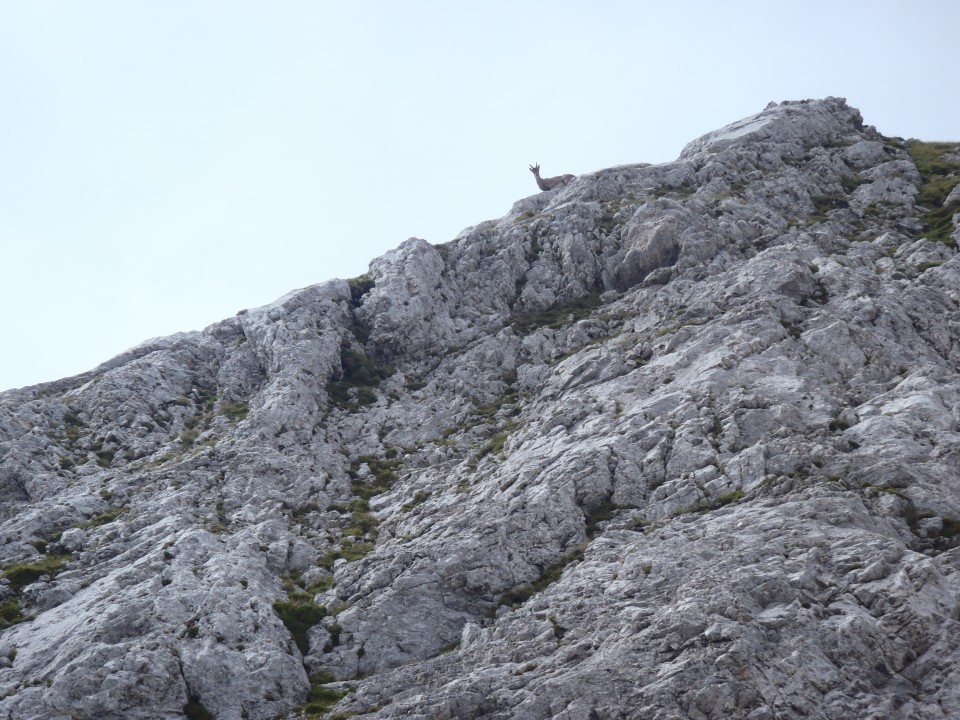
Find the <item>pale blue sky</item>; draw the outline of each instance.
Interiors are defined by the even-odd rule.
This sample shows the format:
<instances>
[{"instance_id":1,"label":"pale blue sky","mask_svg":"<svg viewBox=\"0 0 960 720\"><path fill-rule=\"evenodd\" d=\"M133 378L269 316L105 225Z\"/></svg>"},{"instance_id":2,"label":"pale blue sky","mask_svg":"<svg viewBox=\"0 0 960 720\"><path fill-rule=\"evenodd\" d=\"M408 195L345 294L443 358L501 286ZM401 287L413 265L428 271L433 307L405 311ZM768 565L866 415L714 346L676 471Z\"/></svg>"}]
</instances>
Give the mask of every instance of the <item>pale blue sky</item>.
<instances>
[{"instance_id":1,"label":"pale blue sky","mask_svg":"<svg viewBox=\"0 0 960 720\"><path fill-rule=\"evenodd\" d=\"M369 261L413 235L435 243L449 241L463 228L506 213L514 201L537 191L526 165L539 160L546 175L586 172L622 163L671 161L696 136L762 110L768 101L843 95L883 134L960 140L957 91L959 4L952 0L791 2L755 1L434 2L138 0L11 0L0 4L0 303L0 390L80 373L151 337L197 329L305 285L364 273Z\"/></svg>"}]
</instances>

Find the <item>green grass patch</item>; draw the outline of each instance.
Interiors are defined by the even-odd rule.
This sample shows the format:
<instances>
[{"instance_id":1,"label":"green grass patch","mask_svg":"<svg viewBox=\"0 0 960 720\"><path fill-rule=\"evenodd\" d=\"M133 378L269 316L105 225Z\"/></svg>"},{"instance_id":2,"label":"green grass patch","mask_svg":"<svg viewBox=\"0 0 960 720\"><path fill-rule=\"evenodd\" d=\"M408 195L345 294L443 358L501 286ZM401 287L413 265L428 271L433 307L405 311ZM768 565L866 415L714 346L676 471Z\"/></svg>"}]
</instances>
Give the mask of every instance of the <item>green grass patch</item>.
<instances>
[{"instance_id":1,"label":"green grass patch","mask_svg":"<svg viewBox=\"0 0 960 720\"><path fill-rule=\"evenodd\" d=\"M408 512L426 501L430 496L429 492L421 490L416 493L413 498L402 506L402 511Z\"/></svg>"},{"instance_id":2,"label":"green grass patch","mask_svg":"<svg viewBox=\"0 0 960 720\"><path fill-rule=\"evenodd\" d=\"M567 629L559 623L555 616L551 615L548 618L552 626L555 637L558 643L563 640L568 631Z\"/></svg>"},{"instance_id":3,"label":"green grass patch","mask_svg":"<svg viewBox=\"0 0 960 720\"><path fill-rule=\"evenodd\" d=\"M351 486L352 492L362 500L366 502L376 495L383 494L389 490L389 483L381 482L368 483L358 479L351 482Z\"/></svg>"},{"instance_id":4,"label":"green grass patch","mask_svg":"<svg viewBox=\"0 0 960 720\"><path fill-rule=\"evenodd\" d=\"M183 706L182 711L187 720L215 720L215 716L202 704L198 698L191 696L187 703Z\"/></svg>"},{"instance_id":5,"label":"green grass patch","mask_svg":"<svg viewBox=\"0 0 960 720\"><path fill-rule=\"evenodd\" d=\"M249 412L249 405L244 402L226 402L221 404L220 408L220 412L233 422L238 422L246 418Z\"/></svg>"},{"instance_id":6,"label":"green grass patch","mask_svg":"<svg viewBox=\"0 0 960 720\"><path fill-rule=\"evenodd\" d=\"M351 303L354 307L358 307L362 304L362 300L365 295L375 287L375 281L368 273L354 278L347 280L351 294Z\"/></svg>"},{"instance_id":7,"label":"green grass patch","mask_svg":"<svg viewBox=\"0 0 960 720\"><path fill-rule=\"evenodd\" d=\"M365 463L379 484L390 485L398 479L397 469L402 465L402 459L398 458L388 459L382 459L369 455L363 455L352 461L348 475L353 479L359 478L359 468Z\"/></svg>"},{"instance_id":8,"label":"green grass patch","mask_svg":"<svg viewBox=\"0 0 960 720\"><path fill-rule=\"evenodd\" d=\"M828 219L828 212L835 210L850 207L846 196L838 194L829 194L827 195L812 196L811 201L814 207L814 212L807 219L810 223L822 222Z\"/></svg>"},{"instance_id":9,"label":"green grass patch","mask_svg":"<svg viewBox=\"0 0 960 720\"><path fill-rule=\"evenodd\" d=\"M193 444L200 435L200 431L194 427L189 427L182 432L179 438L182 449L186 449L193 445Z\"/></svg>"},{"instance_id":10,"label":"green grass patch","mask_svg":"<svg viewBox=\"0 0 960 720\"><path fill-rule=\"evenodd\" d=\"M44 557L37 561L24 563L17 563L9 566L3 570L3 576L10 581L10 587L14 592L18 592L24 587L34 582L44 575L48 575L52 578L64 567L69 557L68 555L54 555Z\"/></svg>"},{"instance_id":11,"label":"green grass patch","mask_svg":"<svg viewBox=\"0 0 960 720\"><path fill-rule=\"evenodd\" d=\"M622 509L618 505L609 500L605 500L592 510L584 513L585 519L587 536L591 538L596 534L598 524L610 520L618 509Z\"/></svg>"},{"instance_id":12,"label":"green grass patch","mask_svg":"<svg viewBox=\"0 0 960 720\"><path fill-rule=\"evenodd\" d=\"M412 379L407 380L404 386L406 390L411 391L415 391L420 390L424 388L429 384L425 379L412 378Z\"/></svg>"},{"instance_id":13,"label":"green grass patch","mask_svg":"<svg viewBox=\"0 0 960 720\"><path fill-rule=\"evenodd\" d=\"M67 412L64 417L65 429L65 438L71 443L75 442L79 438L81 430L86 424L79 416L72 412Z\"/></svg>"},{"instance_id":14,"label":"green grass patch","mask_svg":"<svg viewBox=\"0 0 960 720\"><path fill-rule=\"evenodd\" d=\"M366 536L373 540L377 539L376 538L379 522L373 514L366 510L354 509L351 513L351 525L343 531L343 535L358 537Z\"/></svg>"},{"instance_id":15,"label":"green grass patch","mask_svg":"<svg viewBox=\"0 0 960 720\"><path fill-rule=\"evenodd\" d=\"M510 370L502 376L506 387L505 392L492 402L484 404L476 403L470 410L466 419L454 427L445 429L442 433L442 439L446 439L457 432L482 424L492 422L505 406L515 403L520 396L520 392L515 386L517 378L516 370ZM499 431L507 432L517 426L515 422L509 422ZM514 416L520 412L516 408L509 415Z\"/></svg>"},{"instance_id":16,"label":"green grass patch","mask_svg":"<svg viewBox=\"0 0 960 720\"><path fill-rule=\"evenodd\" d=\"M504 605L515 607L522 604L535 594L545 589L550 585L560 579L564 570L569 564L582 560L584 555L584 546L580 545L568 552L555 562L546 567L538 578L531 583L509 590L501 596L498 605Z\"/></svg>"},{"instance_id":17,"label":"green grass patch","mask_svg":"<svg viewBox=\"0 0 960 720\"><path fill-rule=\"evenodd\" d=\"M341 514L364 513L369 511L369 503L362 498L356 497L351 500L349 504L333 504L328 507L329 510L337 512Z\"/></svg>"},{"instance_id":18,"label":"green grass patch","mask_svg":"<svg viewBox=\"0 0 960 720\"><path fill-rule=\"evenodd\" d=\"M368 510L367 503L372 497L388 491L390 487L399 478L397 470L402 465L402 459L398 458L390 459L381 459L374 456L360 456L352 462L348 474L351 478L351 488L353 493L362 503L352 504L354 509ZM367 465L373 477L372 481L360 477L359 470L363 463Z\"/></svg>"},{"instance_id":19,"label":"green grass patch","mask_svg":"<svg viewBox=\"0 0 960 720\"><path fill-rule=\"evenodd\" d=\"M781 320L782 326L786 329L788 333L792 338L797 339L801 336L803 331L801 327L793 324L785 320Z\"/></svg>"},{"instance_id":20,"label":"green grass patch","mask_svg":"<svg viewBox=\"0 0 960 720\"><path fill-rule=\"evenodd\" d=\"M558 303L543 311L526 313L518 313L514 315L512 325L513 330L520 335L526 335L541 327L547 327L558 329L587 317L591 312L602 304L600 297L601 289L595 289L585 296L563 303Z\"/></svg>"},{"instance_id":21,"label":"green grass patch","mask_svg":"<svg viewBox=\"0 0 960 720\"><path fill-rule=\"evenodd\" d=\"M737 502L743 498L745 493L739 488L730 492L722 494L700 506L698 509L703 512L718 509L727 505Z\"/></svg>"},{"instance_id":22,"label":"green grass patch","mask_svg":"<svg viewBox=\"0 0 960 720\"><path fill-rule=\"evenodd\" d=\"M278 600L273 603L273 608L290 633L292 638L302 654L306 655L309 651L308 631L322 620L327 614L326 608L313 602L312 597L304 593L291 593L286 600Z\"/></svg>"},{"instance_id":23,"label":"green grass patch","mask_svg":"<svg viewBox=\"0 0 960 720\"><path fill-rule=\"evenodd\" d=\"M340 377L327 383L326 391L331 401L337 406L351 410L374 403L377 399L376 390L382 380L393 374L393 368L376 363L361 350L352 348L349 342L344 341L341 347L341 370Z\"/></svg>"},{"instance_id":24,"label":"green grass patch","mask_svg":"<svg viewBox=\"0 0 960 720\"><path fill-rule=\"evenodd\" d=\"M841 177L841 184L845 192L850 193L854 192L858 187L870 181L857 174L848 174Z\"/></svg>"},{"instance_id":25,"label":"green grass patch","mask_svg":"<svg viewBox=\"0 0 960 720\"><path fill-rule=\"evenodd\" d=\"M681 198L689 197L695 192L695 188L687 185L658 185L650 192L654 197L674 196Z\"/></svg>"},{"instance_id":26,"label":"green grass patch","mask_svg":"<svg viewBox=\"0 0 960 720\"><path fill-rule=\"evenodd\" d=\"M82 427L86 425L86 424L79 416L72 412L67 412L64 417L64 421L67 426L71 426Z\"/></svg>"},{"instance_id":27,"label":"green grass patch","mask_svg":"<svg viewBox=\"0 0 960 720\"><path fill-rule=\"evenodd\" d=\"M19 602L16 598L8 598L0 603L0 631L1 631L28 618L21 615L21 610Z\"/></svg>"},{"instance_id":28,"label":"green grass patch","mask_svg":"<svg viewBox=\"0 0 960 720\"><path fill-rule=\"evenodd\" d=\"M339 557L352 562L363 558L372 552L375 547L373 543L365 542L360 543L349 543L342 545L336 553Z\"/></svg>"},{"instance_id":29,"label":"green grass patch","mask_svg":"<svg viewBox=\"0 0 960 720\"><path fill-rule=\"evenodd\" d=\"M311 687L305 704L301 709L307 718L316 718L326 715L333 707L354 688L333 688L325 686L335 681L333 674L328 671L321 670L310 676Z\"/></svg>"},{"instance_id":30,"label":"green grass patch","mask_svg":"<svg viewBox=\"0 0 960 720\"><path fill-rule=\"evenodd\" d=\"M113 522L121 515L127 511L127 507L113 507L91 518L78 527L84 528L97 527Z\"/></svg>"},{"instance_id":31,"label":"green grass patch","mask_svg":"<svg viewBox=\"0 0 960 720\"><path fill-rule=\"evenodd\" d=\"M828 424L828 429L832 432L841 432L846 430L852 426L850 422L839 416Z\"/></svg>"},{"instance_id":32,"label":"green grass patch","mask_svg":"<svg viewBox=\"0 0 960 720\"><path fill-rule=\"evenodd\" d=\"M943 204L947 197L960 182L960 160L952 159L949 155L960 155L960 143L934 142L924 142L911 139L908 143L908 151L922 178L922 183L915 203L928 211L922 218L928 229L925 235L933 240L954 246L950 237L954 230L952 216L960 211L960 203Z\"/></svg>"},{"instance_id":33,"label":"green grass patch","mask_svg":"<svg viewBox=\"0 0 960 720\"><path fill-rule=\"evenodd\" d=\"M306 704L302 707L307 718L315 718L323 716L339 702L350 691L318 686L320 687L311 687Z\"/></svg>"},{"instance_id":34,"label":"green grass patch","mask_svg":"<svg viewBox=\"0 0 960 720\"><path fill-rule=\"evenodd\" d=\"M335 549L327 552L318 562L319 566L327 569L332 570L337 559L343 559L349 562L359 560L365 557L373 551L375 547L374 543L370 542L346 542Z\"/></svg>"},{"instance_id":35,"label":"green grass patch","mask_svg":"<svg viewBox=\"0 0 960 720\"><path fill-rule=\"evenodd\" d=\"M479 451L478 458L479 459L491 454L500 454L503 450L505 443L508 438L508 432L499 432L492 436L489 442Z\"/></svg>"},{"instance_id":36,"label":"green grass patch","mask_svg":"<svg viewBox=\"0 0 960 720\"><path fill-rule=\"evenodd\" d=\"M601 201L602 213L596 224L599 229L606 235L612 234L610 233L623 222L623 216L620 214L624 207L634 207L641 202L635 195L624 195L618 196Z\"/></svg>"},{"instance_id":37,"label":"green grass patch","mask_svg":"<svg viewBox=\"0 0 960 720\"><path fill-rule=\"evenodd\" d=\"M960 535L960 520L951 516L946 515L942 517L942 525L940 533L941 537L949 538L953 538Z\"/></svg>"},{"instance_id":38,"label":"green grass patch","mask_svg":"<svg viewBox=\"0 0 960 720\"><path fill-rule=\"evenodd\" d=\"M329 652L334 648L340 645L340 638L342 631L342 629L338 622L333 622L325 627L330 637L330 638L324 649L325 652Z\"/></svg>"},{"instance_id":39,"label":"green grass patch","mask_svg":"<svg viewBox=\"0 0 960 720\"><path fill-rule=\"evenodd\" d=\"M116 449L102 449L95 452L97 458L97 462L101 467L108 468L111 466L116 453Z\"/></svg>"}]
</instances>

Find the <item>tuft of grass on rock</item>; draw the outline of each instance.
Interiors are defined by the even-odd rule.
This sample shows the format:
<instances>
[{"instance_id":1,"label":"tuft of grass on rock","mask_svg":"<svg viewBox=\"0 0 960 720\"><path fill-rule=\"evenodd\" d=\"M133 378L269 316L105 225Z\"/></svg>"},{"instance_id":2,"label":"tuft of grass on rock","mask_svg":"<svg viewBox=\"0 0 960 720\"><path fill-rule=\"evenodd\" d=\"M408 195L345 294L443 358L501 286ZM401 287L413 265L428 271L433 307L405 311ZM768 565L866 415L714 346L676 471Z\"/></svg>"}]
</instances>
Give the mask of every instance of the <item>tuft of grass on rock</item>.
<instances>
[{"instance_id":1,"label":"tuft of grass on rock","mask_svg":"<svg viewBox=\"0 0 960 720\"><path fill-rule=\"evenodd\" d=\"M952 216L960 211L960 203L956 202L944 205L946 198L960 182L960 160L954 159L960 156L960 143L936 142L924 142L917 140L909 140L908 151L922 178L922 183L915 203L927 210L922 219L927 227L926 237L944 243L952 247L956 246L951 237L954 230Z\"/></svg>"},{"instance_id":2,"label":"tuft of grass on rock","mask_svg":"<svg viewBox=\"0 0 960 720\"><path fill-rule=\"evenodd\" d=\"M307 718L318 718L325 715L345 696L350 692L351 688L343 688L327 687L327 684L335 681L334 676L327 671L321 670L310 676L311 687L308 693L307 700L302 710Z\"/></svg>"},{"instance_id":3,"label":"tuft of grass on rock","mask_svg":"<svg viewBox=\"0 0 960 720\"><path fill-rule=\"evenodd\" d=\"M196 696L191 696L186 704L183 706L182 711L187 720L215 720L214 714L207 709Z\"/></svg>"},{"instance_id":4,"label":"tuft of grass on rock","mask_svg":"<svg viewBox=\"0 0 960 720\"><path fill-rule=\"evenodd\" d=\"M304 656L309 652L308 631L321 621L327 614L326 608L315 603L310 595L303 593L291 593L287 600L278 600L273 603L273 608L290 633L295 643Z\"/></svg>"},{"instance_id":5,"label":"tuft of grass on rock","mask_svg":"<svg viewBox=\"0 0 960 720\"><path fill-rule=\"evenodd\" d=\"M416 492L413 498L402 506L403 512L408 512L426 501L430 496L429 492L422 490L417 492Z\"/></svg>"},{"instance_id":6,"label":"tuft of grass on rock","mask_svg":"<svg viewBox=\"0 0 960 720\"><path fill-rule=\"evenodd\" d=\"M522 604L535 594L543 590L560 579L565 568L571 563L582 560L584 555L584 546L580 545L564 555L555 562L546 567L538 578L531 583L509 590L501 596L498 604L515 607Z\"/></svg>"},{"instance_id":7,"label":"tuft of grass on rock","mask_svg":"<svg viewBox=\"0 0 960 720\"><path fill-rule=\"evenodd\" d=\"M19 602L16 598L9 598L0 602L0 631L20 622L24 622L27 618L21 615L21 610Z\"/></svg>"},{"instance_id":8,"label":"tuft of grass on rock","mask_svg":"<svg viewBox=\"0 0 960 720\"><path fill-rule=\"evenodd\" d=\"M361 348L356 349L345 339L341 347L341 370L339 378L327 382L326 392L333 405L353 411L376 402L377 396L376 391L381 381L391 376L395 370L391 367L379 364L366 355Z\"/></svg>"},{"instance_id":9,"label":"tuft of grass on rock","mask_svg":"<svg viewBox=\"0 0 960 720\"><path fill-rule=\"evenodd\" d=\"M79 526L82 528L98 527L115 521L118 517L127 511L127 507L113 507L91 518Z\"/></svg>"},{"instance_id":10,"label":"tuft of grass on rock","mask_svg":"<svg viewBox=\"0 0 960 720\"><path fill-rule=\"evenodd\" d=\"M238 422L246 418L249 412L249 405L244 402L226 402L221 404L220 408L220 412L233 422Z\"/></svg>"},{"instance_id":11,"label":"tuft of grass on rock","mask_svg":"<svg viewBox=\"0 0 960 720\"><path fill-rule=\"evenodd\" d=\"M586 295L567 302L558 303L543 311L523 313L516 313L513 318L512 328L517 334L526 335L541 327L560 328L589 316L591 312L602 304L600 297L601 293L600 289L595 289Z\"/></svg>"},{"instance_id":12,"label":"tuft of grass on rock","mask_svg":"<svg viewBox=\"0 0 960 720\"><path fill-rule=\"evenodd\" d=\"M18 592L23 588L45 575L53 577L64 567L69 556L65 555L54 555L45 557L33 562L17 563L9 566L2 571L3 577L10 581L10 587L14 592Z\"/></svg>"}]
</instances>

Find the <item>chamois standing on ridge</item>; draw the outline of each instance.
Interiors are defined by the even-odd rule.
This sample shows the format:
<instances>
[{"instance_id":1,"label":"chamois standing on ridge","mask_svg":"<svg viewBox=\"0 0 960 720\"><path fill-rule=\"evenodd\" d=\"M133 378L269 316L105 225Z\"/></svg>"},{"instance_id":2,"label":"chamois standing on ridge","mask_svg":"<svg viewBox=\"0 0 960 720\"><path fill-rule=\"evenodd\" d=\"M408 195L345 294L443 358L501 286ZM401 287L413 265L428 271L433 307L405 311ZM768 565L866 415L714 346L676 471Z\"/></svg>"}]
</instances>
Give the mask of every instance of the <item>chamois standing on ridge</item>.
<instances>
[{"instance_id":1,"label":"chamois standing on ridge","mask_svg":"<svg viewBox=\"0 0 960 720\"><path fill-rule=\"evenodd\" d=\"M543 191L547 191L564 186L574 179L575 175L569 174L548 178L541 178L540 174L540 166L537 164L529 167L535 178L538 187Z\"/></svg>"}]
</instances>

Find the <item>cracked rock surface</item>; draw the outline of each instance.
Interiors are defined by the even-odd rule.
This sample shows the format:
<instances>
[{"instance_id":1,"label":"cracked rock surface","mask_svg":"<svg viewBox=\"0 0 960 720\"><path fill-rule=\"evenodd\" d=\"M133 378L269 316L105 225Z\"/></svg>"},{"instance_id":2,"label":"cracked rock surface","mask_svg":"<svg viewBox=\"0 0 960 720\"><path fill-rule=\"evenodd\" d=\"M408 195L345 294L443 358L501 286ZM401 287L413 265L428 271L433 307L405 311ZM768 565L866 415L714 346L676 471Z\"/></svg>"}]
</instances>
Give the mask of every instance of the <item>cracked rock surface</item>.
<instances>
[{"instance_id":1,"label":"cracked rock surface","mask_svg":"<svg viewBox=\"0 0 960 720\"><path fill-rule=\"evenodd\" d=\"M674 163L625 165L580 176L564 188L519 200L505 217L468 228L444 246L412 238L371 263L367 276L314 285L196 332L150 341L83 375L0 394L0 718L26 719L235 718L643 718L960 718L960 152L957 145L884 138L840 98L778 104L691 142Z\"/></svg>"}]
</instances>

